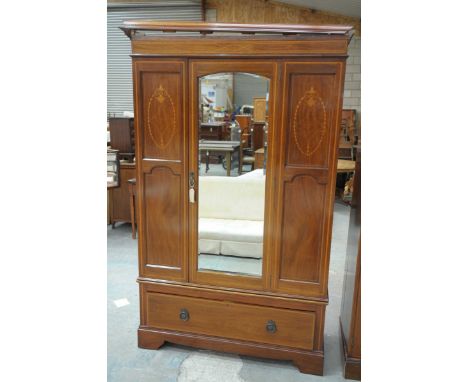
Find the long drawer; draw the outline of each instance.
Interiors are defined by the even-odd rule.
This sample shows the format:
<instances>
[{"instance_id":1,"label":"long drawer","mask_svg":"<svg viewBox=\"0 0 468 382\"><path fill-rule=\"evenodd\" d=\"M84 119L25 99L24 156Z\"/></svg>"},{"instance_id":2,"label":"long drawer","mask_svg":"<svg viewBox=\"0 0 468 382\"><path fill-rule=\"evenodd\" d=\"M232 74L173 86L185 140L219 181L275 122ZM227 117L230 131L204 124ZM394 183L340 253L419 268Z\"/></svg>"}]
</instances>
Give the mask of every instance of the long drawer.
<instances>
[{"instance_id":1,"label":"long drawer","mask_svg":"<svg viewBox=\"0 0 468 382\"><path fill-rule=\"evenodd\" d=\"M310 350L313 348L314 330L316 317L314 312L275 308L237 303L155 293L146 293L146 321L148 326L152 327L241 340L279 345Z\"/></svg>"}]
</instances>

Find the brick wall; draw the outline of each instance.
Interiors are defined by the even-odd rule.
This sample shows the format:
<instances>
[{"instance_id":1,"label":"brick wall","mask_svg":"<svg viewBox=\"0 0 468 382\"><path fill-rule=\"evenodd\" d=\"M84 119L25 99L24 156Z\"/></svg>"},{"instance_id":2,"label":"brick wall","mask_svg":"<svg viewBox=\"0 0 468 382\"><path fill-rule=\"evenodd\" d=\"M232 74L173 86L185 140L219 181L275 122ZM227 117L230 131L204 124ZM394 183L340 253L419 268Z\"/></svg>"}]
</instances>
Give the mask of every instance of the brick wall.
<instances>
[{"instance_id":1,"label":"brick wall","mask_svg":"<svg viewBox=\"0 0 468 382\"><path fill-rule=\"evenodd\" d=\"M348 55L345 80L343 104L344 109L357 109L357 114L358 128L361 114L361 38L354 36L351 41L348 48Z\"/></svg>"}]
</instances>

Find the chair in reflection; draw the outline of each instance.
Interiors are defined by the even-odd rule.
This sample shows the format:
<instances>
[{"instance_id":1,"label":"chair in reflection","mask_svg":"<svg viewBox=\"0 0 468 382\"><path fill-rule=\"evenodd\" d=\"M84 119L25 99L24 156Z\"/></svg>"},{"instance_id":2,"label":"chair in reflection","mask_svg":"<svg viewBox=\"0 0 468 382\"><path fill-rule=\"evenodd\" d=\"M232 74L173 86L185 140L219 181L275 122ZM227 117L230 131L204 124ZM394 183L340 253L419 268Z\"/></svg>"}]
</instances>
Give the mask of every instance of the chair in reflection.
<instances>
[{"instance_id":1,"label":"chair in reflection","mask_svg":"<svg viewBox=\"0 0 468 382\"><path fill-rule=\"evenodd\" d=\"M254 151L248 141L252 142L251 136L250 131L251 133L251 127L247 127L241 130L240 139L240 151L239 151L241 166L241 171L243 171L243 165L251 165L251 171L253 171L255 163Z\"/></svg>"},{"instance_id":2,"label":"chair in reflection","mask_svg":"<svg viewBox=\"0 0 468 382\"><path fill-rule=\"evenodd\" d=\"M251 115L237 115L235 118L236 122L237 121L242 132L243 140L247 140L247 145L250 145L250 132L251 124L252 120Z\"/></svg>"},{"instance_id":3,"label":"chair in reflection","mask_svg":"<svg viewBox=\"0 0 468 382\"><path fill-rule=\"evenodd\" d=\"M255 169L254 168L254 164L255 160L254 155L254 151L251 146L252 140L251 134L252 126L252 119L251 115L247 114L248 115L236 115L235 119L239 126L239 130L240 136L239 135L240 149L239 160L241 164L240 168L243 172L243 166L246 164L251 165L251 170Z\"/></svg>"}]
</instances>

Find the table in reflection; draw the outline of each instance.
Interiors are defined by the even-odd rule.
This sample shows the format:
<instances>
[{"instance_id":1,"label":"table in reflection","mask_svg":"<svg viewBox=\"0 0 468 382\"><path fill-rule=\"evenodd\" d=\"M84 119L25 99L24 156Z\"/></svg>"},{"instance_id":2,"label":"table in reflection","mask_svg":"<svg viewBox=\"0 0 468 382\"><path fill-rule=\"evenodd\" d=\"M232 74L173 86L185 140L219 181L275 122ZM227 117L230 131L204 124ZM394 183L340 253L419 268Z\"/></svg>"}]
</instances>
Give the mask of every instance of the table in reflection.
<instances>
[{"instance_id":1,"label":"table in reflection","mask_svg":"<svg viewBox=\"0 0 468 382\"><path fill-rule=\"evenodd\" d=\"M227 176L230 176L231 170L232 156L234 152L239 152L240 148L240 142L236 141L219 141L203 140L199 140L199 153L206 156L206 165L205 172L208 172L209 168L209 158L210 152L217 152L225 154L226 162L226 166ZM238 173L241 174L241 163L239 160Z\"/></svg>"}]
</instances>

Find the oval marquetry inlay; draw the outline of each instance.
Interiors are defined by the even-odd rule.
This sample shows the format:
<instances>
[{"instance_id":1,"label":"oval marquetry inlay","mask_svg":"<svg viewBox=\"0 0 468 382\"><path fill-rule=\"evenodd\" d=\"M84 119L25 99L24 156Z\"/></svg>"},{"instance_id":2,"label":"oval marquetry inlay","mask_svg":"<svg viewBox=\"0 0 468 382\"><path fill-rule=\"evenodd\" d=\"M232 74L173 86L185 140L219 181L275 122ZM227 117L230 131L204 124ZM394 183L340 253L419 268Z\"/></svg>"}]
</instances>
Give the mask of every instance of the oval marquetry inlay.
<instances>
[{"instance_id":1,"label":"oval marquetry inlay","mask_svg":"<svg viewBox=\"0 0 468 382\"><path fill-rule=\"evenodd\" d=\"M316 92L312 86L301 98L297 104L295 109L293 121L293 133L296 146L301 153L306 156L311 156L319 147L324 137L326 130L326 110L325 105L321 97Z\"/></svg>"},{"instance_id":2,"label":"oval marquetry inlay","mask_svg":"<svg viewBox=\"0 0 468 382\"><path fill-rule=\"evenodd\" d=\"M155 145L161 148L165 148L171 141L175 133L176 127L176 116L174 104L171 97L164 87L161 84L153 93L148 103L147 112L147 127L150 135Z\"/></svg>"}]
</instances>

